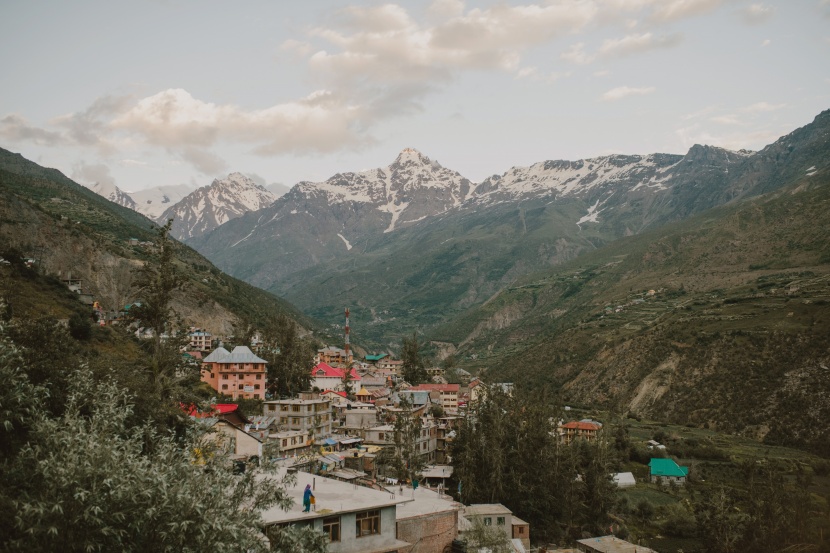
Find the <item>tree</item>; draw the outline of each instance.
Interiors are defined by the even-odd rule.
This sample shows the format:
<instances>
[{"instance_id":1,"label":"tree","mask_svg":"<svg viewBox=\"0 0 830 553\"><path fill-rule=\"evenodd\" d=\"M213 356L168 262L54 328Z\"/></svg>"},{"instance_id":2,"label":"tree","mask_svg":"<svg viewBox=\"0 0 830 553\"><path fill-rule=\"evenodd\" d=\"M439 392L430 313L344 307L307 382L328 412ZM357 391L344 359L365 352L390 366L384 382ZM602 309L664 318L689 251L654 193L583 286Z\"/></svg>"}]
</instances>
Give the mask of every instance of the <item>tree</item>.
<instances>
[{"instance_id":1,"label":"tree","mask_svg":"<svg viewBox=\"0 0 830 553\"><path fill-rule=\"evenodd\" d=\"M153 332L153 352L155 377L160 379L163 353L163 336L167 330L172 330L171 325L175 315L171 305L174 292L183 286L183 279L178 275L173 262L174 245L169 233L174 219L169 219L167 223L157 229L154 243L155 257L146 262L137 272L133 285L140 299L140 303L133 306L130 311L130 317Z\"/></svg>"},{"instance_id":2,"label":"tree","mask_svg":"<svg viewBox=\"0 0 830 553\"><path fill-rule=\"evenodd\" d=\"M514 549L505 531L500 526L486 525L481 516L475 516L470 519L471 524L471 528L465 532L464 536L472 547L474 551L488 551L492 553L512 553Z\"/></svg>"},{"instance_id":3,"label":"tree","mask_svg":"<svg viewBox=\"0 0 830 553\"><path fill-rule=\"evenodd\" d=\"M72 379L65 414L55 419L42 414L32 427L30 441L16 457L13 468L18 476L25 476L11 501L14 527L3 536L2 550L51 551L202 551L206 550L267 551L260 528L260 512L274 505L287 509L292 503L284 489L289 480L276 478L267 468L248 470L240 475L232 474L229 459L210 436L194 427L182 442L147 425L132 427L128 425L132 403L127 393L112 382L97 383L89 371L79 370ZM322 552L326 549L317 546L306 551Z\"/></svg>"},{"instance_id":4,"label":"tree","mask_svg":"<svg viewBox=\"0 0 830 553\"><path fill-rule=\"evenodd\" d=\"M291 397L296 395L301 391L308 390L310 385L315 346L311 341L300 337L296 322L283 314L281 314L271 320L263 336L263 347L261 355L268 363L268 389L270 394L275 397Z\"/></svg>"},{"instance_id":5,"label":"tree","mask_svg":"<svg viewBox=\"0 0 830 553\"><path fill-rule=\"evenodd\" d=\"M402 374L405 380L409 383L415 385L428 381L428 376L423 359L420 354L420 347L417 336L414 332L411 338L405 337L403 341L401 357L402 363Z\"/></svg>"},{"instance_id":6,"label":"tree","mask_svg":"<svg viewBox=\"0 0 830 553\"><path fill-rule=\"evenodd\" d=\"M342 382L344 390L347 395L347 399L351 400L355 400L355 394L351 383L353 379L352 377L353 363L348 363L343 370Z\"/></svg>"},{"instance_id":7,"label":"tree","mask_svg":"<svg viewBox=\"0 0 830 553\"><path fill-rule=\"evenodd\" d=\"M393 426L393 445L382 450L378 458L378 465L390 467L398 480L413 480L423 467L423 463L418 446L418 440L422 429L421 418L413 416L410 402L405 398L401 398L400 405L401 410L396 416Z\"/></svg>"}]
</instances>

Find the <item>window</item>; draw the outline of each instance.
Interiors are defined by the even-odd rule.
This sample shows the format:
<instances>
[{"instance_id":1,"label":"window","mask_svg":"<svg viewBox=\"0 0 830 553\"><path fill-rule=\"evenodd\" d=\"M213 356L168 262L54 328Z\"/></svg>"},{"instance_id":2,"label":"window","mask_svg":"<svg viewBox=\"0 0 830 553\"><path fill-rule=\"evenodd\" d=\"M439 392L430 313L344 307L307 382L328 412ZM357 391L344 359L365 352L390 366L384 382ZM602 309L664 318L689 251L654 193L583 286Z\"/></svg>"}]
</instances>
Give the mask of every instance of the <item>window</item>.
<instances>
[{"instance_id":1,"label":"window","mask_svg":"<svg viewBox=\"0 0 830 553\"><path fill-rule=\"evenodd\" d=\"M299 412L300 410L300 406L298 405L292 405L292 412Z\"/></svg>"},{"instance_id":2,"label":"window","mask_svg":"<svg viewBox=\"0 0 830 553\"><path fill-rule=\"evenodd\" d=\"M484 526L491 526L492 524L492 519L489 517L487 517L483 519Z\"/></svg>"},{"instance_id":3,"label":"window","mask_svg":"<svg viewBox=\"0 0 830 553\"><path fill-rule=\"evenodd\" d=\"M280 423L283 424L287 424L288 420L288 418L286 417L280 417Z\"/></svg>"},{"instance_id":4,"label":"window","mask_svg":"<svg viewBox=\"0 0 830 553\"><path fill-rule=\"evenodd\" d=\"M356 514L356 537L380 534L380 510L379 509L362 512Z\"/></svg>"},{"instance_id":5,"label":"window","mask_svg":"<svg viewBox=\"0 0 830 553\"><path fill-rule=\"evenodd\" d=\"M223 384L222 387L223 390L227 390L228 389L228 385L227 384Z\"/></svg>"},{"instance_id":6,"label":"window","mask_svg":"<svg viewBox=\"0 0 830 553\"><path fill-rule=\"evenodd\" d=\"M255 384L254 387L254 389L258 390L260 389L260 385L259 384Z\"/></svg>"},{"instance_id":7,"label":"window","mask_svg":"<svg viewBox=\"0 0 830 553\"><path fill-rule=\"evenodd\" d=\"M520 534L524 534L524 527L520 527L522 526L518 527L518 533Z\"/></svg>"},{"instance_id":8,"label":"window","mask_svg":"<svg viewBox=\"0 0 830 553\"><path fill-rule=\"evenodd\" d=\"M502 526L506 525L505 524L505 517L497 517L497 525Z\"/></svg>"},{"instance_id":9,"label":"window","mask_svg":"<svg viewBox=\"0 0 830 553\"><path fill-rule=\"evenodd\" d=\"M258 374L257 376L256 374L256 379L259 380L261 380L262 375Z\"/></svg>"},{"instance_id":10,"label":"window","mask_svg":"<svg viewBox=\"0 0 830 553\"><path fill-rule=\"evenodd\" d=\"M240 383L238 386L239 391L244 389L244 385Z\"/></svg>"},{"instance_id":11,"label":"window","mask_svg":"<svg viewBox=\"0 0 830 553\"><path fill-rule=\"evenodd\" d=\"M340 517L335 516L333 517L328 517L323 519L323 532L328 534L330 542L340 542Z\"/></svg>"},{"instance_id":12,"label":"window","mask_svg":"<svg viewBox=\"0 0 830 553\"><path fill-rule=\"evenodd\" d=\"M378 436L379 436L378 439L379 441L383 441L384 439L384 433L382 432L380 432Z\"/></svg>"},{"instance_id":13,"label":"window","mask_svg":"<svg viewBox=\"0 0 830 553\"><path fill-rule=\"evenodd\" d=\"M215 378L215 373L210 373L210 378Z\"/></svg>"}]
</instances>

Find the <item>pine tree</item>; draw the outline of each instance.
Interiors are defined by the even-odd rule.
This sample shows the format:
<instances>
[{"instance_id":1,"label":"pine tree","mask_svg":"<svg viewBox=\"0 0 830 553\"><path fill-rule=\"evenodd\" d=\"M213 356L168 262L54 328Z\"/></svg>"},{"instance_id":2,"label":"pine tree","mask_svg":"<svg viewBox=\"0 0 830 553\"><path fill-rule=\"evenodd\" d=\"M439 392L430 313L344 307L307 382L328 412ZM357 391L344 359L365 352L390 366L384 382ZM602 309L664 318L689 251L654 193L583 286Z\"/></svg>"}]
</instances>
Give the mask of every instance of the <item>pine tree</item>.
<instances>
[{"instance_id":1,"label":"pine tree","mask_svg":"<svg viewBox=\"0 0 830 553\"><path fill-rule=\"evenodd\" d=\"M428 381L428 374L425 367L424 361L420 353L420 347L417 336L414 332L411 338L405 337L403 341L401 357L402 363L402 374L406 382L415 385Z\"/></svg>"}]
</instances>

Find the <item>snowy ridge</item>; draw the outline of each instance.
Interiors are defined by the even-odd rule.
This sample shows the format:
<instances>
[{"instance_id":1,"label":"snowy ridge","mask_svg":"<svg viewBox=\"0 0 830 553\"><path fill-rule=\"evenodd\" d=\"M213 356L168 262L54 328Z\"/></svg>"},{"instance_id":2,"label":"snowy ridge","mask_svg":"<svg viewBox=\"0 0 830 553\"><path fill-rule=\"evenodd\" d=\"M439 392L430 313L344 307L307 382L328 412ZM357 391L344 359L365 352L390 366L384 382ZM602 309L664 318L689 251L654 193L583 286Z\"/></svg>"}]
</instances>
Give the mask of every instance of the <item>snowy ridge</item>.
<instances>
[{"instance_id":1,"label":"snowy ridge","mask_svg":"<svg viewBox=\"0 0 830 553\"><path fill-rule=\"evenodd\" d=\"M174 219L172 234L181 241L207 233L221 225L250 211L260 210L274 202L276 196L240 173L231 173L224 179L215 179L211 185L197 189L176 204L169 208L158 218L158 222L164 222L170 218Z\"/></svg>"},{"instance_id":2,"label":"snowy ridge","mask_svg":"<svg viewBox=\"0 0 830 553\"><path fill-rule=\"evenodd\" d=\"M156 220L168 209L183 199L195 189L185 184L177 185L164 185L129 193L130 197L134 200L135 205L134 209L151 219Z\"/></svg>"},{"instance_id":3,"label":"snowy ridge","mask_svg":"<svg viewBox=\"0 0 830 553\"><path fill-rule=\"evenodd\" d=\"M135 210L136 209L136 205L133 199L125 192L112 183L106 182L105 183L97 182L90 185L84 185L88 188L96 193L112 202L127 208Z\"/></svg>"}]
</instances>

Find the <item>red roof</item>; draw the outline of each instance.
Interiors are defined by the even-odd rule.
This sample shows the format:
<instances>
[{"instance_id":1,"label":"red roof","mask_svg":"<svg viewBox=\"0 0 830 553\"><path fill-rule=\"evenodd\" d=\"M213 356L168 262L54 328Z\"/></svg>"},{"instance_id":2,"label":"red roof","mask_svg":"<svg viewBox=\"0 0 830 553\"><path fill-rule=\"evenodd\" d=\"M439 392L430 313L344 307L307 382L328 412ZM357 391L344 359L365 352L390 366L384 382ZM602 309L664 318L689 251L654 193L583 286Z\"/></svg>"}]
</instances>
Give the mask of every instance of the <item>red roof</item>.
<instances>
[{"instance_id":1,"label":"red roof","mask_svg":"<svg viewBox=\"0 0 830 553\"><path fill-rule=\"evenodd\" d=\"M457 392L461 389L459 384L421 384L416 386L409 388L409 390L421 391L430 391L435 390L449 392L453 391Z\"/></svg>"},{"instance_id":2,"label":"red roof","mask_svg":"<svg viewBox=\"0 0 830 553\"><path fill-rule=\"evenodd\" d=\"M329 394L335 394L342 397L347 397L347 393L344 391L328 390L322 391L322 395Z\"/></svg>"},{"instance_id":3,"label":"red roof","mask_svg":"<svg viewBox=\"0 0 830 553\"><path fill-rule=\"evenodd\" d=\"M180 407L187 415L198 418L206 418L214 416L218 414L229 414L237 411L239 406L236 404L215 404L212 411L200 412L194 403L189 405L181 403Z\"/></svg>"},{"instance_id":4,"label":"red roof","mask_svg":"<svg viewBox=\"0 0 830 553\"><path fill-rule=\"evenodd\" d=\"M329 377L342 379L344 375L344 370L339 368L334 368L327 364L328 363L321 362L311 370L311 377ZM356 372L354 368L352 368L350 374L352 381L357 381L362 379ZM322 370L323 374L317 374Z\"/></svg>"},{"instance_id":5,"label":"red roof","mask_svg":"<svg viewBox=\"0 0 830 553\"><path fill-rule=\"evenodd\" d=\"M598 431L601 427L598 425L593 423L576 421L571 421L561 426L563 427L561 428L593 431Z\"/></svg>"},{"instance_id":6,"label":"red roof","mask_svg":"<svg viewBox=\"0 0 830 553\"><path fill-rule=\"evenodd\" d=\"M220 414L226 414L234 412L240 407L236 404L215 404L214 407L216 412Z\"/></svg>"}]
</instances>

